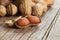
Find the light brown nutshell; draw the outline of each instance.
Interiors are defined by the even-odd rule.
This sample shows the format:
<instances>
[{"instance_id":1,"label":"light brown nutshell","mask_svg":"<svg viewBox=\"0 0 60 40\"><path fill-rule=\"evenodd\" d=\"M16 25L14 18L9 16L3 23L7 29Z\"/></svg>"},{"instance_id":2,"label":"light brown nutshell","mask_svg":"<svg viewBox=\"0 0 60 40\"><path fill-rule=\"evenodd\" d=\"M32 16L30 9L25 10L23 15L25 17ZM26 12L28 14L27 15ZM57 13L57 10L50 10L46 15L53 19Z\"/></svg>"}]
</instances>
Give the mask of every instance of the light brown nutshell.
<instances>
[{"instance_id":1,"label":"light brown nutshell","mask_svg":"<svg viewBox=\"0 0 60 40\"><path fill-rule=\"evenodd\" d=\"M10 2L10 0L0 0L0 5L2 5L7 6Z\"/></svg>"},{"instance_id":2,"label":"light brown nutshell","mask_svg":"<svg viewBox=\"0 0 60 40\"><path fill-rule=\"evenodd\" d=\"M5 16L7 14L5 6L1 5L0 6L0 16Z\"/></svg>"},{"instance_id":3,"label":"light brown nutshell","mask_svg":"<svg viewBox=\"0 0 60 40\"><path fill-rule=\"evenodd\" d=\"M31 6L31 2L33 1L29 0L21 0L20 7L19 5L19 10L23 16L30 15L31 15L31 10L32 12Z\"/></svg>"},{"instance_id":4,"label":"light brown nutshell","mask_svg":"<svg viewBox=\"0 0 60 40\"><path fill-rule=\"evenodd\" d=\"M13 15L17 14L18 9L17 8L14 4L10 3L11 4L7 6L7 11L9 15Z\"/></svg>"},{"instance_id":5,"label":"light brown nutshell","mask_svg":"<svg viewBox=\"0 0 60 40\"><path fill-rule=\"evenodd\" d=\"M38 3L34 6L33 7L33 13L32 14L36 16L41 16L42 15L44 10L44 6L42 4Z\"/></svg>"}]
</instances>

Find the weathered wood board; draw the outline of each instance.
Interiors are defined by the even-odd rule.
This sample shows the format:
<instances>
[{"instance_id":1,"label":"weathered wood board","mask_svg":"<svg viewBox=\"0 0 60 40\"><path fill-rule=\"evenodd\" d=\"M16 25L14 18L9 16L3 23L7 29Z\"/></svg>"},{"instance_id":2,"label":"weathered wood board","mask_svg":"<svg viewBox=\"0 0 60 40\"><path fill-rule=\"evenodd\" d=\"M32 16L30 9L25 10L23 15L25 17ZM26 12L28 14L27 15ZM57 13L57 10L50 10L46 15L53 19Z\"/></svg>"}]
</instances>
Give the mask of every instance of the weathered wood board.
<instances>
[{"instance_id":1,"label":"weathered wood board","mask_svg":"<svg viewBox=\"0 0 60 40\"><path fill-rule=\"evenodd\" d=\"M59 15L56 19L55 22L52 26L52 28L47 39L48 40L60 40L60 13L59 11Z\"/></svg>"}]
</instances>

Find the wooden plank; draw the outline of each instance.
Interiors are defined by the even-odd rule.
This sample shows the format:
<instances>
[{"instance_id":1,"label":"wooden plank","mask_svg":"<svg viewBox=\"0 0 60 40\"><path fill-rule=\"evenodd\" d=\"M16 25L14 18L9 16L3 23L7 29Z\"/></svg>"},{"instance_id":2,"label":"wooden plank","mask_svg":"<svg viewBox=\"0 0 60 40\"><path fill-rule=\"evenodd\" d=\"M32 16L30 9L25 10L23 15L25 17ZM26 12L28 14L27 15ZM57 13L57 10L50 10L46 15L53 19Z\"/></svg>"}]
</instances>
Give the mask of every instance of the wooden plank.
<instances>
[{"instance_id":1,"label":"wooden plank","mask_svg":"<svg viewBox=\"0 0 60 40\"><path fill-rule=\"evenodd\" d=\"M44 35L45 35L42 40L47 40L47 39L52 28L55 24L58 17L59 17L60 13L60 8L57 14L53 20L51 24L47 30Z\"/></svg>"},{"instance_id":2,"label":"wooden plank","mask_svg":"<svg viewBox=\"0 0 60 40\"><path fill-rule=\"evenodd\" d=\"M45 14L44 19L42 20L42 23L39 25L39 29L35 31L37 31L28 38L29 40L42 40L42 38L47 30L53 19L54 19L55 16L56 16L56 14L57 14L58 10L57 9L60 9L56 7ZM56 9L55 9L56 8Z\"/></svg>"},{"instance_id":3,"label":"wooden plank","mask_svg":"<svg viewBox=\"0 0 60 40\"><path fill-rule=\"evenodd\" d=\"M40 37L36 35L37 34L39 35L36 31L35 35L34 34L31 36L29 40L43 40L41 39L44 33L43 33L45 30L42 29L42 33L40 33ZM55 3L56 4L55 6L55 9L57 7L57 4L60 4L58 2ZM52 17L50 18L48 18L52 20ZM53 13L53 15L56 15ZM45 29L48 29L48 28L45 28ZM58 6L59 8L60 6ZM39 39L37 39L39 37ZM55 11L52 11L55 12ZM49 20L50 23L50 20ZM48 24L47 24L48 27ZM56 3L57 3L57 4ZM51 14L52 15L52 14ZM54 18L53 18L54 19ZM48 22L48 21L47 21ZM45 27L46 27L46 26ZM47 30L46 31L47 31ZM42 35L42 36L41 36ZM35 36L36 36L36 37Z\"/></svg>"},{"instance_id":4,"label":"wooden plank","mask_svg":"<svg viewBox=\"0 0 60 40\"><path fill-rule=\"evenodd\" d=\"M15 38L13 37L19 34L21 34L19 36L21 37L26 31L30 29L31 28L29 28L25 29L21 30L23 29L14 29L16 30L10 29L10 31L5 34L1 39L2 40L9 40L7 39L11 40L11 38ZM10 32L11 32L11 33L10 34Z\"/></svg>"},{"instance_id":5,"label":"wooden plank","mask_svg":"<svg viewBox=\"0 0 60 40\"><path fill-rule=\"evenodd\" d=\"M25 33L26 32L31 29L31 27L29 28L21 30L21 32L18 32L18 34L16 34L17 32L14 32L8 39L10 40L12 40L12 38L14 39L15 38L18 40L19 38L21 38ZM15 35L13 35L14 33ZM12 35L13 35L13 36Z\"/></svg>"},{"instance_id":6,"label":"wooden plank","mask_svg":"<svg viewBox=\"0 0 60 40\"><path fill-rule=\"evenodd\" d=\"M10 37L15 31L16 33L16 29L9 29L9 31L4 35L0 38L2 40L4 40L8 39L9 35ZM18 30L17 31L18 33Z\"/></svg>"},{"instance_id":7,"label":"wooden plank","mask_svg":"<svg viewBox=\"0 0 60 40\"><path fill-rule=\"evenodd\" d=\"M37 30L38 30L38 29L37 25L36 27L32 27L32 29L31 29L27 32L20 38L18 39L21 40L28 40L28 37L32 34Z\"/></svg>"},{"instance_id":8,"label":"wooden plank","mask_svg":"<svg viewBox=\"0 0 60 40\"><path fill-rule=\"evenodd\" d=\"M53 26L51 30L47 39L48 40L60 40L60 14L56 22Z\"/></svg>"},{"instance_id":9,"label":"wooden plank","mask_svg":"<svg viewBox=\"0 0 60 40\"><path fill-rule=\"evenodd\" d=\"M6 34L9 30L8 29L10 28L1 28L2 30L0 32L0 38Z\"/></svg>"}]
</instances>

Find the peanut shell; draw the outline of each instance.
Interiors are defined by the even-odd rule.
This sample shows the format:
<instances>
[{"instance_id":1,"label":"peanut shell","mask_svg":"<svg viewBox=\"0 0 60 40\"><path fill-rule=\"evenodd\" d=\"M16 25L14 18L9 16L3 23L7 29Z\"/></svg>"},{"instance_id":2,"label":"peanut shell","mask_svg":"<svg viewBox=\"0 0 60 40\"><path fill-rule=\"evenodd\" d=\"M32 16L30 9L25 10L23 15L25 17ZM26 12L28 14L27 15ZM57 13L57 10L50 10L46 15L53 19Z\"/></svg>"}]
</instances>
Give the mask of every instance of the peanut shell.
<instances>
[{"instance_id":1,"label":"peanut shell","mask_svg":"<svg viewBox=\"0 0 60 40\"><path fill-rule=\"evenodd\" d=\"M29 0L21 0L21 2L19 8L20 13L21 11L22 16L31 15L31 10L32 12L31 6L31 2L33 1Z\"/></svg>"},{"instance_id":2,"label":"peanut shell","mask_svg":"<svg viewBox=\"0 0 60 40\"><path fill-rule=\"evenodd\" d=\"M7 6L10 2L10 0L0 0L0 5L2 5Z\"/></svg>"},{"instance_id":3,"label":"peanut shell","mask_svg":"<svg viewBox=\"0 0 60 40\"><path fill-rule=\"evenodd\" d=\"M0 6L0 16L5 16L7 14L5 6L1 5Z\"/></svg>"},{"instance_id":4,"label":"peanut shell","mask_svg":"<svg viewBox=\"0 0 60 40\"><path fill-rule=\"evenodd\" d=\"M13 15L17 14L18 9L17 8L14 4L10 3L11 4L7 6L7 11L9 15Z\"/></svg>"}]
</instances>

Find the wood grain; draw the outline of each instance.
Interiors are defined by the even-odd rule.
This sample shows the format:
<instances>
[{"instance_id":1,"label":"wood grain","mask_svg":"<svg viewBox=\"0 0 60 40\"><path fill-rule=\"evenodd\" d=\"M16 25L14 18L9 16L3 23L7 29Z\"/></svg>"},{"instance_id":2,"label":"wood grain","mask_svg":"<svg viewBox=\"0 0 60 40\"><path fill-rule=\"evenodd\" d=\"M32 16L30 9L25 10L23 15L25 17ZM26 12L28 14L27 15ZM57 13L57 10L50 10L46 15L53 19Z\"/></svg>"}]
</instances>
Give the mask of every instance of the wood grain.
<instances>
[{"instance_id":1,"label":"wood grain","mask_svg":"<svg viewBox=\"0 0 60 40\"><path fill-rule=\"evenodd\" d=\"M47 40L47 39L49 36L50 32L52 28L55 24L60 14L60 8L58 12L56 15L51 24L47 30L45 34L45 35L42 40Z\"/></svg>"},{"instance_id":2,"label":"wood grain","mask_svg":"<svg viewBox=\"0 0 60 40\"><path fill-rule=\"evenodd\" d=\"M58 10L57 9L60 9L59 8L52 10L51 11L51 12L46 13L44 19L43 19L41 24L39 26L38 30L35 30L37 31L33 34L31 36L29 39L30 40L42 40L42 38L50 25L52 22L52 21L57 13ZM53 12L54 11L56 12ZM36 34L37 34L37 35L36 36ZM39 35L40 35L40 36L39 37Z\"/></svg>"},{"instance_id":3,"label":"wood grain","mask_svg":"<svg viewBox=\"0 0 60 40\"><path fill-rule=\"evenodd\" d=\"M59 16L57 19L56 23L53 25L48 37L47 40L60 40L60 13Z\"/></svg>"}]
</instances>

